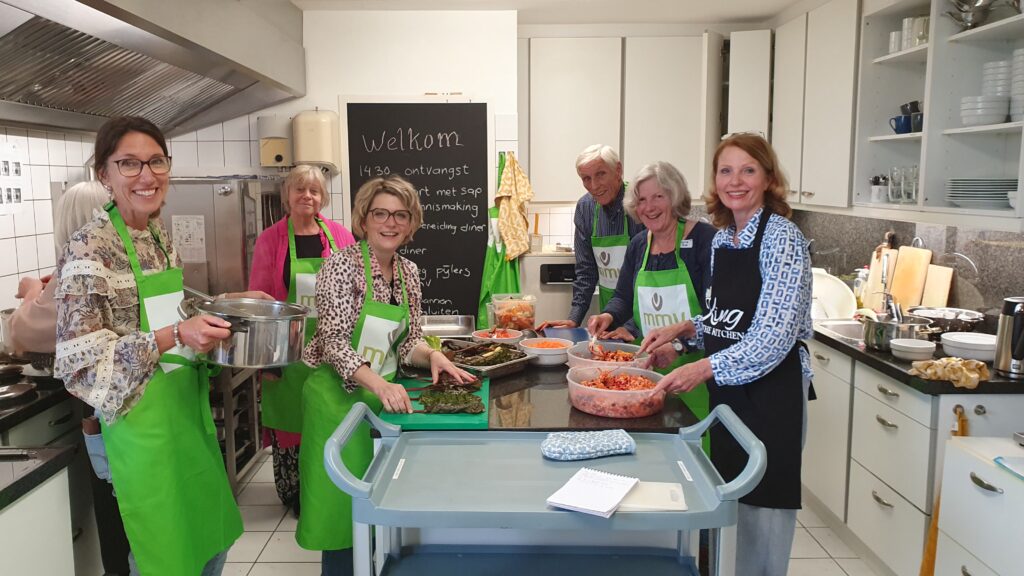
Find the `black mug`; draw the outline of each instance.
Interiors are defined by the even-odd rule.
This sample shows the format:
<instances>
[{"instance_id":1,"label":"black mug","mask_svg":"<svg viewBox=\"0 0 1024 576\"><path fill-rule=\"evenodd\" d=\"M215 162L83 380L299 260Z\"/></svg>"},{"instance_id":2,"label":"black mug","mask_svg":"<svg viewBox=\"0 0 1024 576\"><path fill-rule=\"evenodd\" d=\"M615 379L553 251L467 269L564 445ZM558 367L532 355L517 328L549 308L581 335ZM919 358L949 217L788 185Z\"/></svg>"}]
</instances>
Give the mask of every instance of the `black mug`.
<instances>
[{"instance_id":1,"label":"black mug","mask_svg":"<svg viewBox=\"0 0 1024 576\"><path fill-rule=\"evenodd\" d=\"M923 131L923 112L917 112L910 115L911 119L911 132L917 133Z\"/></svg>"},{"instance_id":2,"label":"black mug","mask_svg":"<svg viewBox=\"0 0 1024 576\"><path fill-rule=\"evenodd\" d=\"M909 115L921 112L920 107L919 101L911 101L900 106L901 113L904 115Z\"/></svg>"}]
</instances>

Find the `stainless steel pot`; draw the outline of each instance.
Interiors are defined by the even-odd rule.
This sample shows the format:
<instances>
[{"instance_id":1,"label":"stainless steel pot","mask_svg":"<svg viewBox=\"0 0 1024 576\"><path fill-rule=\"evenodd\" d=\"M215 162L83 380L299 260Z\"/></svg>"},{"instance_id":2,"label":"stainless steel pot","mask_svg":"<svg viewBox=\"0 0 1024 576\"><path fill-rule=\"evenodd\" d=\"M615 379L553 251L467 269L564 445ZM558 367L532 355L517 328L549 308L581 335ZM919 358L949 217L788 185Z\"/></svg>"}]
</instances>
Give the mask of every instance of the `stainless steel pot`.
<instances>
[{"instance_id":1,"label":"stainless steel pot","mask_svg":"<svg viewBox=\"0 0 1024 576\"><path fill-rule=\"evenodd\" d=\"M213 315L230 322L232 335L207 352L208 359L215 364L240 368L261 368L283 366L300 360L304 346L305 320L310 310L305 306L278 301L238 298L224 298L197 302L195 309L201 313Z\"/></svg>"},{"instance_id":2,"label":"stainless steel pot","mask_svg":"<svg viewBox=\"0 0 1024 576\"><path fill-rule=\"evenodd\" d=\"M886 352L890 352L890 340L903 338L918 339L927 339L930 330L931 320L926 318L909 315L904 315L902 322L896 322L887 315L878 315L878 320L872 320L862 316L864 342L866 347L875 350Z\"/></svg>"},{"instance_id":3,"label":"stainless steel pot","mask_svg":"<svg viewBox=\"0 0 1024 576\"><path fill-rule=\"evenodd\" d=\"M931 327L935 330L929 334L933 341L938 341L943 332L971 332L984 321L984 314L976 311L958 308L942 307L931 307L920 306L908 308L908 313L932 320Z\"/></svg>"}]
</instances>

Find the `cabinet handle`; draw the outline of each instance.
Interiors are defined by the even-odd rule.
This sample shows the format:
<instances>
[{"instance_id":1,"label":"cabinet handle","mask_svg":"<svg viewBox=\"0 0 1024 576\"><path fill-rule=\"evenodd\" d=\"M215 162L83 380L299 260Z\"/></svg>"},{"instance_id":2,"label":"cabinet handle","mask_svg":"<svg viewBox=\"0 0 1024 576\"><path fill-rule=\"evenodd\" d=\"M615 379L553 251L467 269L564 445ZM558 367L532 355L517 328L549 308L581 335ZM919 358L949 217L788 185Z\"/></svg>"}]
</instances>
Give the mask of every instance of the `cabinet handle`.
<instances>
[{"instance_id":1,"label":"cabinet handle","mask_svg":"<svg viewBox=\"0 0 1024 576\"><path fill-rule=\"evenodd\" d=\"M811 197L815 195L815 192L811 191L801 191L801 195L805 197Z\"/></svg>"},{"instance_id":2,"label":"cabinet handle","mask_svg":"<svg viewBox=\"0 0 1024 576\"><path fill-rule=\"evenodd\" d=\"M966 566L962 565L961 568L961 572L962 576L972 576L972 575L968 570Z\"/></svg>"},{"instance_id":3,"label":"cabinet handle","mask_svg":"<svg viewBox=\"0 0 1024 576\"><path fill-rule=\"evenodd\" d=\"M70 412L54 420L50 420L48 423L48 427L55 427L60 426L67 423L73 417L73 413Z\"/></svg>"},{"instance_id":4,"label":"cabinet handle","mask_svg":"<svg viewBox=\"0 0 1024 576\"><path fill-rule=\"evenodd\" d=\"M818 352L815 352L813 355L817 360L824 364L828 364L830 362L830 358L825 356Z\"/></svg>"},{"instance_id":5,"label":"cabinet handle","mask_svg":"<svg viewBox=\"0 0 1024 576\"><path fill-rule=\"evenodd\" d=\"M887 428L894 429L898 429L898 425L887 420L879 415L876 415L876 421L883 426Z\"/></svg>"},{"instance_id":6,"label":"cabinet handle","mask_svg":"<svg viewBox=\"0 0 1024 576\"><path fill-rule=\"evenodd\" d=\"M876 491L872 490L872 496L875 501L882 506L889 508L894 508L894 505L887 501L883 498L878 495Z\"/></svg>"},{"instance_id":7,"label":"cabinet handle","mask_svg":"<svg viewBox=\"0 0 1024 576\"><path fill-rule=\"evenodd\" d=\"M899 393L892 390L880 384L877 387L878 391L884 395L891 398L899 398Z\"/></svg>"},{"instance_id":8,"label":"cabinet handle","mask_svg":"<svg viewBox=\"0 0 1024 576\"><path fill-rule=\"evenodd\" d=\"M970 472L970 477L973 483L979 487L985 490L996 493L1001 494L1005 492L1000 488L989 483L978 476L974 472Z\"/></svg>"}]
</instances>

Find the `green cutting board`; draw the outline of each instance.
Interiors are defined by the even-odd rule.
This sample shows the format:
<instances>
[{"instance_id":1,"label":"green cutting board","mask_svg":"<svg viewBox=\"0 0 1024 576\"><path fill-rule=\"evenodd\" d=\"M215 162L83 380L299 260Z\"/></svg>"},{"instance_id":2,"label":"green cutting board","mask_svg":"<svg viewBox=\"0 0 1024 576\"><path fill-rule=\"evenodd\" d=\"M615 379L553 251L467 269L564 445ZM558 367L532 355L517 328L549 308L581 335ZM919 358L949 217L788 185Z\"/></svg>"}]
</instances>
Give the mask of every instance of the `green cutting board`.
<instances>
[{"instance_id":1,"label":"green cutting board","mask_svg":"<svg viewBox=\"0 0 1024 576\"><path fill-rule=\"evenodd\" d=\"M484 412L477 414L458 413L454 414L435 414L415 413L411 414L382 412L378 415L387 422L401 426L405 430L477 430L488 429L489 378L483 378L481 389L473 393L481 398L485 408ZM430 384L419 380L402 378L395 381L407 388L416 388ZM423 409L422 405L413 397L412 406L414 410ZM421 392L412 392L410 396L417 397Z\"/></svg>"}]
</instances>

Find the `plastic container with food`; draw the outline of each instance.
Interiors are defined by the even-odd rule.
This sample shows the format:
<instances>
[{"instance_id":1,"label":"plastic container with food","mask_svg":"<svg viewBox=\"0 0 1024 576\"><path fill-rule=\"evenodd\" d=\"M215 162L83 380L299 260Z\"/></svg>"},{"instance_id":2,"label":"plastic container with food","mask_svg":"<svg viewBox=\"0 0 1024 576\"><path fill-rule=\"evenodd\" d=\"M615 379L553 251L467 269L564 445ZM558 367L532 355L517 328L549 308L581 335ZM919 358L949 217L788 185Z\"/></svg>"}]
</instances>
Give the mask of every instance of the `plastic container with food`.
<instances>
[{"instance_id":1,"label":"plastic container with food","mask_svg":"<svg viewBox=\"0 0 1024 576\"><path fill-rule=\"evenodd\" d=\"M570 368L575 367L593 366L608 369L625 366L634 366L637 360L647 357L646 353L638 357L639 346L625 343L608 341L600 341L595 345L594 350L598 355L608 358L604 360L595 359L588 340L576 344L569 349L567 362Z\"/></svg>"},{"instance_id":2,"label":"plastic container with food","mask_svg":"<svg viewBox=\"0 0 1024 576\"><path fill-rule=\"evenodd\" d=\"M488 330L477 330L472 333L472 340L478 342L494 342L508 344L515 344L523 338L523 334L521 331L502 328L497 328Z\"/></svg>"},{"instance_id":3,"label":"plastic container with food","mask_svg":"<svg viewBox=\"0 0 1024 576\"><path fill-rule=\"evenodd\" d=\"M501 328L520 330L533 329L535 322L535 308L536 298L531 295L509 294L497 294L492 297L492 305L494 313L494 321L492 325Z\"/></svg>"},{"instance_id":4,"label":"plastic container with food","mask_svg":"<svg viewBox=\"0 0 1024 576\"><path fill-rule=\"evenodd\" d=\"M594 367L576 367L569 370L567 376L570 402L577 409L590 414L613 418L642 418L659 412L664 408L665 393L652 391L662 376L656 372L630 367L622 367L610 370Z\"/></svg>"},{"instance_id":5,"label":"plastic container with food","mask_svg":"<svg viewBox=\"0 0 1024 576\"><path fill-rule=\"evenodd\" d=\"M528 338L519 342L519 347L525 352L532 355L531 363L538 365L556 365L566 363L568 349L573 345L573 341L557 338Z\"/></svg>"}]
</instances>

